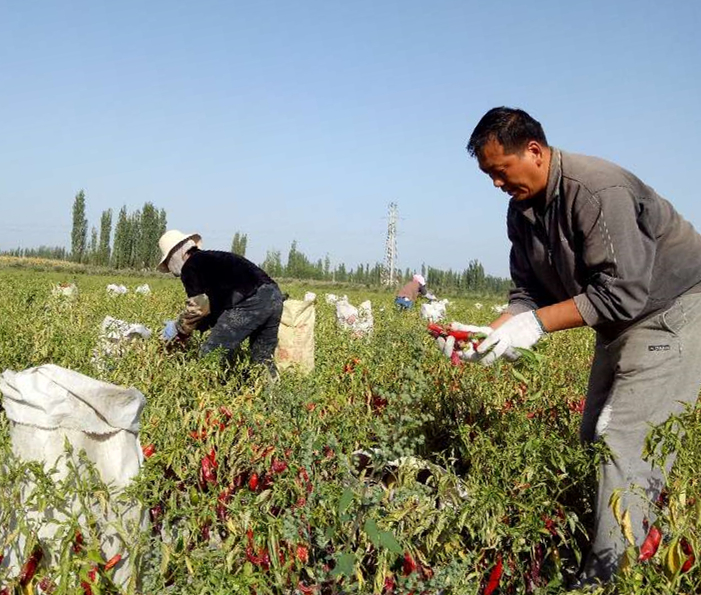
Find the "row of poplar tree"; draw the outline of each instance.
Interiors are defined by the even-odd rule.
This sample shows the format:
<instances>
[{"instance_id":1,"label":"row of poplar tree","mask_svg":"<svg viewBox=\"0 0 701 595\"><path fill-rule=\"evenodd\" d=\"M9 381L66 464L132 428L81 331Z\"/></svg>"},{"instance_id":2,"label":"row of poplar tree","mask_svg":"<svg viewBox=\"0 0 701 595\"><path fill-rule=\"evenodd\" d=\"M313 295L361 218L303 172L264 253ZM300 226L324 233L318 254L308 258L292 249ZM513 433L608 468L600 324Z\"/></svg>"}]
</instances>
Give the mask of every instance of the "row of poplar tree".
<instances>
[{"instance_id":1,"label":"row of poplar tree","mask_svg":"<svg viewBox=\"0 0 701 595\"><path fill-rule=\"evenodd\" d=\"M76 194L73 207L70 260L81 263L112 267L117 269L130 268L138 269L153 268L158 264L161 255L158 245L159 238L166 230L167 219L165 209L158 210L151 202L145 203L142 209L129 213L125 205L119 212L114 229L114 237L112 242L112 209L103 211L100 220L99 233L96 227L92 226L88 240L88 224L84 190Z\"/></svg>"},{"instance_id":2,"label":"row of poplar tree","mask_svg":"<svg viewBox=\"0 0 701 595\"><path fill-rule=\"evenodd\" d=\"M76 193L74 202L70 253L65 248L42 246L36 249L20 249L6 252L14 256L30 256L66 260L121 269L154 269L161 257L158 240L166 230L167 219L165 210L157 208L148 201L141 209L129 213L125 205L119 212L112 239L112 209L101 212L99 231L94 225L88 234L89 225L86 215L86 203L84 191ZM362 284L376 287L382 284L384 266L380 263L362 264L350 269L343 263L332 266L330 256L316 260L309 259L298 247L297 241L292 241L285 263L279 250L268 251L261 266L271 277ZM444 270L422 265L421 271L431 291L453 294L462 292L497 295L505 295L511 285L511 280L487 275L479 262L474 260L462 271ZM247 234L236 232L233 237L231 251L242 256L246 255L248 240ZM401 284L410 280L415 270L395 271L396 284Z\"/></svg>"}]
</instances>

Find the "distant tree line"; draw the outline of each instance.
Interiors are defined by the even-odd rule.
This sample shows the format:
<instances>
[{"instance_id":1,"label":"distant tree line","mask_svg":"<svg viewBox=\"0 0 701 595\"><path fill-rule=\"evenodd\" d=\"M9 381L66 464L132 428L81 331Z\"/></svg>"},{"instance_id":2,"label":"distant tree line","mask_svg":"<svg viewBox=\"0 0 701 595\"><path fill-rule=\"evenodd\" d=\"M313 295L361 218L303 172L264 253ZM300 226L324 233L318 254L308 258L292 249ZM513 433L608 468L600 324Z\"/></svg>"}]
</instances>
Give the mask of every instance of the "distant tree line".
<instances>
[{"instance_id":1,"label":"distant tree line","mask_svg":"<svg viewBox=\"0 0 701 595\"><path fill-rule=\"evenodd\" d=\"M85 193L82 189L75 195L72 211L71 251L61 247L19 248L2 253L10 256L47 258L124 269L154 269L161 257L158 240L166 230L167 221L165 209L159 210L149 201L141 209L129 213L125 205L119 212L112 241L112 209L102 211L99 230L94 225L90 230L87 218ZM296 239L291 245L285 263L279 250L269 250L261 267L274 278L287 278L380 286L382 282L383 265L379 262L372 265L368 263L349 268L343 263L332 266L330 255L312 261L299 249ZM487 275L479 262L473 259L463 271L443 270L424 265L420 269L432 292L453 294L463 292L505 295L511 285L511 280ZM230 248L233 253L245 256L248 240L247 234L236 231ZM396 284L406 283L417 270L396 271Z\"/></svg>"},{"instance_id":2,"label":"distant tree line","mask_svg":"<svg viewBox=\"0 0 701 595\"><path fill-rule=\"evenodd\" d=\"M329 255L314 261L310 259L299 250L297 242L293 241L287 256L287 260L283 264L280 250L268 251L265 259L261 266L273 278L288 277L302 280L306 279L342 283L357 283L372 286L381 286L383 267L381 263L359 265L355 268L347 268L343 263L332 267ZM443 270L422 265L420 273L426 278L427 285L432 292L453 294L464 293L474 293L492 295L506 295L511 285L511 279L497 277L486 274L483 267L476 259L469 263L467 268L461 271ZM408 282L416 272L408 268L403 273L398 271L396 275L397 285Z\"/></svg>"}]
</instances>

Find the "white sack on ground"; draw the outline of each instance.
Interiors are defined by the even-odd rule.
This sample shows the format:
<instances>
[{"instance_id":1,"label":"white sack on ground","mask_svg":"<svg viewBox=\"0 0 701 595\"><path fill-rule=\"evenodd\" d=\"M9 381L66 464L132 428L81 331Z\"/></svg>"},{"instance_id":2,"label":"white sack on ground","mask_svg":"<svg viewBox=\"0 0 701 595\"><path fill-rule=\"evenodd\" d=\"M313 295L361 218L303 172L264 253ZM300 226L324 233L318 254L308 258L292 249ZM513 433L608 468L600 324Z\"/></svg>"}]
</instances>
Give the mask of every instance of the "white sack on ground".
<instances>
[{"instance_id":1,"label":"white sack on ground","mask_svg":"<svg viewBox=\"0 0 701 595\"><path fill-rule=\"evenodd\" d=\"M60 524L74 517L85 523L86 513L90 512L97 518L103 557L106 561L118 553L124 557L114 570L113 580L119 585L125 586L133 574L126 547L114 525L125 527L131 524L132 531L142 526L145 518L138 504L118 499L122 491L139 472L143 457L138 437L140 418L145 402L143 394L136 389L116 386L52 364L48 364L19 372L6 370L0 378L0 390L3 396L2 404L10 424L10 435L13 453L22 461L40 461L56 484L71 474L69 461L78 468L82 478L87 476L86 470L77 463L80 450L93 463L103 482L109 485L110 499L104 507L96 506L89 511L83 510L77 497L72 501L62 501L60 509L50 507L43 511L29 510L22 506L22 522L35 526L46 555L55 564L59 548ZM10 575L16 575L22 564L25 536L20 532L19 537L7 550ZM18 527L16 518L7 528L0 527L0 541L7 539ZM36 486L29 479L22 488L22 500L26 499ZM65 442L73 449L73 455L66 455Z\"/></svg>"},{"instance_id":2,"label":"white sack on ground","mask_svg":"<svg viewBox=\"0 0 701 595\"><path fill-rule=\"evenodd\" d=\"M112 284L108 284L106 288L108 294L115 295L120 295L128 293L127 287L123 285Z\"/></svg>"},{"instance_id":3,"label":"white sack on ground","mask_svg":"<svg viewBox=\"0 0 701 595\"><path fill-rule=\"evenodd\" d=\"M51 293L52 296L57 297L75 298L78 294L78 290L77 286L73 283L61 283L52 286Z\"/></svg>"},{"instance_id":4,"label":"white sack on ground","mask_svg":"<svg viewBox=\"0 0 701 595\"><path fill-rule=\"evenodd\" d=\"M134 290L136 294L147 295L151 294L151 290L148 284L138 285Z\"/></svg>"},{"instance_id":5,"label":"white sack on ground","mask_svg":"<svg viewBox=\"0 0 701 595\"><path fill-rule=\"evenodd\" d=\"M421 314L422 318L432 323L442 320L446 317L446 305L450 302L446 299L435 301L428 303L421 304Z\"/></svg>"},{"instance_id":6,"label":"white sack on ground","mask_svg":"<svg viewBox=\"0 0 701 595\"><path fill-rule=\"evenodd\" d=\"M336 317L338 326L343 329L352 331L354 336L363 336L371 333L374 325L371 302L367 300L363 302L356 308L350 304L345 297L336 301Z\"/></svg>"},{"instance_id":7,"label":"white sack on ground","mask_svg":"<svg viewBox=\"0 0 701 595\"><path fill-rule=\"evenodd\" d=\"M139 339L150 339L152 331L141 323L131 323L108 316L106 316L101 324L100 331L96 348L93 353L93 361L100 370L104 368L109 358L120 357L133 341Z\"/></svg>"}]
</instances>

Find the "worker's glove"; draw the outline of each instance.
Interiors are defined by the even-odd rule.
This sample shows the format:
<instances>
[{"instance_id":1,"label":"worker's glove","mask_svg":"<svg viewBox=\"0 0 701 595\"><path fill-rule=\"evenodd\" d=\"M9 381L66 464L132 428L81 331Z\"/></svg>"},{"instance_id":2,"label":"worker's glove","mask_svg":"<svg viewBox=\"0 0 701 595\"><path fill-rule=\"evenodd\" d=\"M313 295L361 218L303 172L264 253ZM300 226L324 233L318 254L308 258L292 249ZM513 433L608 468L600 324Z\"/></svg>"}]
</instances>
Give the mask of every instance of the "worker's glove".
<instances>
[{"instance_id":1,"label":"worker's glove","mask_svg":"<svg viewBox=\"0 0 701 595\"><path fill-rule=\"evenodd\" d=\"M425 298L430 301L436 301L438 298L433 294L429 292L430 293L426 293Z\"/></svg>"},{"instance_id":2,"label":"worker's glove","mask_svg":"<svg viewBox=\"0 0 701 595\"><path fill-rule=\"evenodd\" d=\"M512 362L519 357L517 348L530 349L544 335L545 331L533 310L513 316L502 325L491 333L476 349L476 354L479 358L479 363L485 366L491 365L499 358L503 356Z\"/></svg>"},{"instance_id":3,"label":"worker's glove","mask_svg":"<svg viewBox=\"0 0 701 595\"><path fill-rule=\"evenodd\" d=\"M167 341L171 341L177 337L178 332L175 320L170 320L166 322L165 326L162 331L160 336L162 340Z\"/></svg>"},{"instance_id":4,"label":"worker's glove","mask_svg":"<svg viewBox=\"0 0 701 595\"><path fill-rule=\"evenodd\" d=\"M209 297L205 294L200 294L189 298L186 302L186 307L179 316L176 322L177 330L179 334L189 336L197 327L200 321L210 313Z\"/></svg>"},{"instance_id":5,"label":"worker's glove","mask_svg":"<svg viewBox=\"0 0 701 595\"><path fill-rule=\"evenodd\" d=\"M474 347L471 342L463 342L458 349L455 349L456 340L453 336L449 335L446 337L437 337L435 340L437 346L442 353L454 363L457 363L461 360L466 361L478 361L481 356L476 353ZM473 333L481 333L488 336L493 332L492 327L484 326L467 325L456 322L452 322L447 328L458 331L465 331Z\"/></svg>"}]
</instances>

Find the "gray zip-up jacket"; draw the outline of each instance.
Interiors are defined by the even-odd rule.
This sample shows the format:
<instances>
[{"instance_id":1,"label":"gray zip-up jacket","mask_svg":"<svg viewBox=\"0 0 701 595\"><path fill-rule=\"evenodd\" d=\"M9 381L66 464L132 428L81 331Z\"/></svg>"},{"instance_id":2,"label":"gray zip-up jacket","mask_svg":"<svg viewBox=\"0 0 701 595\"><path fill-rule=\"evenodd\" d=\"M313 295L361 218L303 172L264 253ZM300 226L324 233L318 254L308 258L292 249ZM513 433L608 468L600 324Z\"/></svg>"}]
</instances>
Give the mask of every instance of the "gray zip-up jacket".
<instances>
[{"instance_id":1,"label":"gray zip-up jacket","mask_svg":"<svg viewBox=\"0 0 701 595\"><path fill-rule=\"evenodd\" d=\"M679 215L672 205L631 173L614 164L598 158L572 154L551 147L552 154L545 200L510 201L507 217L508 235L512 243L510 262L511 274L515 287L510 293L508 312L516 314L573 298L584 322L608 338L613 338L633 323L667 306L679 295L701 289L701 235Z\"/></svg>"}]
</instances>

